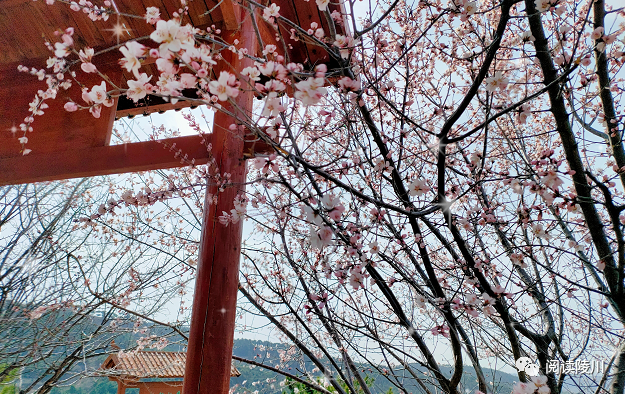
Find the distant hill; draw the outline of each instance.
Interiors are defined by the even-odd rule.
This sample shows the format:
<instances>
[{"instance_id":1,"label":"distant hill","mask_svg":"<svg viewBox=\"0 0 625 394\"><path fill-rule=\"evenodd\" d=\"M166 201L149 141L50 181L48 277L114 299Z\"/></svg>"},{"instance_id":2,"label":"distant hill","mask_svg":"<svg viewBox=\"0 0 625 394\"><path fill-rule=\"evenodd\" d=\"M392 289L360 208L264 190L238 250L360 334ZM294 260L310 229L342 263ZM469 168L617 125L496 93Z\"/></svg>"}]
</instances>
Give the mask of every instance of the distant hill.
<instances>
[{"instance_id":1,"label":"distant hill","mask_svg":"<svg viewBox=\"0 0 625 394\"><path fill-rule=\"evenodd\" d=\"M283 376L271 371L236 361L236 366L241 372L241 376L237 378L231 378L231 388L238 384L236 393L241 394L254 393L257 389L259 394L271 394L282 393L279 383L284 380ZM233 354L245 358L266 364L274 367L280 363L279 351L285 351L289 349L286 345L260 341L244 340L235 340ZM488 369L484 369L484 373L490 384L494 393L511 394L513 384L519 380L517 376ZM363 375L373 378L372 393L388 393L389 388L394 388L393 393L398 394L399 390L392 385L387 379L367 364L356 364L359 370L364 371ZM404 376L404 388L410 393L423 393L424 391L409 373L401 368L397 368L393 371L396 376ZM315 366L309 361L304 360L291 362L281 365L285 371L295 375L301 375L303 365L309 373ZM463 387L469 393L474 393L478 389L476 376L471 366L467 366L462 381ZM436 392L434 384L424 368L417 365L409 365L425 381L431 381L426 386ZM441 370L446 376L451 377L453 369L449 366L441 366ZM317 373L316 376L321 378L321 374Z\"/></svg>"},{"instance_id":2,"label":"distant hill","mask_svg":"<svg viewBox=\"0 0 625 394\"><path fill-rule=\"evenodd\" d=\"M237 356L275 367L278 365L286 371L295 375L302 376L303 368L310 373L315 368L312 363L304 359L281 364L279 352L288 350L288 346L283 344L245 339L239 339L234 342L233 354ZM258 394L280 394L284 391L279 382L284 381L284 376L263 368L235 361L235 364L241 373L241 377L231 378L231 387L236 387L235 394L252 394L258 390ZM83 378L68 387L58 387L53 389L51 394L117 394L117 385L104 377L98 378ZM387 379L366 363L356 365L365 375L374 380L371 389L372 393L389 393L389 388L393 388L393 394L400 393ZM485 369L484 373L491 383L494 393L509 394L517 377L512 375ZM395 376L405 376L405 388L410 393L422 393L423 389L416 384L412 376L401 368L393 370ZM477 388L476 377L471 367L467 367L463 380L463 387L473 393ZM434 384L424 368L416 365L410 365L413 370L418 371L418 375L431 383L426 383L427 388L435 388ZM95 369L105 360L106 354L88 361L88 368ZM23 381L28 381L29 377L37 375L44 371L36 370L22 376ZM452 368L448 366L441 366L442 371L446 376L451 376ZM176 346L166 350L176 351L180 349ZM132 342L130 335L127 339L128 343ZM320 374L316 372L315 377L321 378ZM124 347L125 343L117 342Z\"/></svg>"}]
</instances>

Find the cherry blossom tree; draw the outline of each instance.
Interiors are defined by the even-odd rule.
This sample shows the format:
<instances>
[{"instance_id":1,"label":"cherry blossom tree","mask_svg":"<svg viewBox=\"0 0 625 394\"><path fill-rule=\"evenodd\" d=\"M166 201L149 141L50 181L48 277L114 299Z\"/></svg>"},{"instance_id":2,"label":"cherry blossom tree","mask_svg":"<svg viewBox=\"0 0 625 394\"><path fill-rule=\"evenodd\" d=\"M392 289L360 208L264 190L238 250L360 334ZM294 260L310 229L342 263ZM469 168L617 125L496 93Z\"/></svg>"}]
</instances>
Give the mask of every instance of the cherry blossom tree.
<instances>
[{"instance_id":1,"label":"cherry blossom tree","mask_svg":"<svg viewBox=\"0 0 625 394\"><path fill-rule=\"evenodd\" d=\"M0 379L22 375L22 392L48 393L54 387L74 384L81 377L93 377L106 354L115 352L115 339L129 351L146 348L162 349L172 342L181 340L184 336L175 318L165 323L156 319L157 311L178 306L175 297L181 299L185 277L175 270L181 267L171 262L180 256L159 257L138 243L139 239L120 235L118 231L112 235L105 229L88 226L83 232L80 222L98 197L95 181L84 179L79 181L15 186L0 188L0 222L1 228L0 257ZM132 230L132 221L125 227ZM104 197L109 196L106 188Z\"/></svg>"},{"instance_id":2,"label":"cherry blossom tree","mask_svg":"<svg viewBox=\"0 0 625 394\"><path fill-rule=\"evenodd\" d=\"M247 189L219 219L223 227L245 219L256 231L245 243L240 280L241 310L264 316L293 349L283 354L283 362L304 357L302 380L320 392L370 393L361 365L375 367L393 390L456 393L469 389L485 393L497 391L484 369L493 360L512 366L523 356L537 362L539 376L520 371L513 393L607 392L621 394L625 391L625 240L623 236L625 168L621 67L624 61L624 9L614 9L604 1L529 0L477 1L451 0L344 2L342 11L330 10L328 1L315 1L328 26L302 26L281 16L278 4L241 1L255 25L267 22L278 36L276 44L260 42L257 54L211 30L199 31L188 22L186 0L178 13L166 21L157 7L150 7L142 17L155 28L149 39L120 44L121 66L136 77L125 86L115 85L102 73L103 83L85 87L81 98L59 95L85 72L98 72L90 61L99 54L77 45L69 28L56 43L49 43L52 54L47 69L23 69L47 81L20 129L37 131L36 117L51 99L67 100L67 111L88 110L95 116L122 94L137 102L152 94L174 102L187 99L236 116L229 132L265 142L275 153L258 157L249 169ZM154 188L149 184L115 194L81 225L111 232L123 222L107 223L124 207L137 207L137 224L144 211L181 195L195 202L188 215L202 206L200 194L206 184L217 184L222 191L233 186L227 174L212 162L206 166L192 166ZM306 42L330 54L330 63L317 65L290 63L283 50ZM101 5L83 1L68 6L97 20L119 12L106 1ZM255 113L230 111L237 96L252 91L258 99ZM244 69L212 69L230 52L254 62ZM154 60L160 74L150 76L140 70L148 57ZM582 361L603 362L600 373L577 369ZM477 378L476 386L462 380L469 368ZM87 291L100 295L82 271ZM194 251L192 229L184 253ZM183 89L195 89L195 97L185 97ZM219 194L205 198L208 204L219 200ZM555 359L566 368L550 369ZM202 129L190 116L191 127Z\"/></svg>"}]
</instances>

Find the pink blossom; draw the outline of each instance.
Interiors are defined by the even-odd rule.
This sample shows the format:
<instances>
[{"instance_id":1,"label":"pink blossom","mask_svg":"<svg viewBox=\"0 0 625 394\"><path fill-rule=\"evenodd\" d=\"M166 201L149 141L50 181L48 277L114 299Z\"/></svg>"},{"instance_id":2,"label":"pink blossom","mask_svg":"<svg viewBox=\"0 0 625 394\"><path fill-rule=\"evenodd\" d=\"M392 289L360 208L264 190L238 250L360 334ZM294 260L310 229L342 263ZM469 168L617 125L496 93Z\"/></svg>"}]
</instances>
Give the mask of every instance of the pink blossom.
<instances>
[{"instance_id":1,"label":"pink blossom","mask_svg":"<svg viewBox=\"0 0 625 394\"><path fill-rule=\"evenodd\" d=\"M609 45L615 42L618 36L616 35L618 34L613 34L611 35L604 35L602 38L606 45Z\"/></svg>"},{"instance_id":2,"label":"pink blossom","mask_svg":"<svg viewBox=\"0 0 625 394\"><path fill-rule=\"evenodd\" d=\"M64 109L69 112L73 112L78 110L78 107L76 103L72 101L68 101L64 106Z\"/></svg>"},{"instance_id":3,"label":"pink blossom","mask_svg":"<svg viewBox=\"0 0 625 394\"><path fill-rule=\"evenodd\" d=\"M255 81L260 81L260 74L261 74L258 68L256 67L247 67L242 70L241 74L245 76L248 76L250 80Z\"/></svg>"},{"instance_id":4,"label":"pink blossom","mask_svg":"<svg viewBox=\"0 0 625 394\"><path fill-rule=\"evenodd\" d=\"M174 55L168 52L163 54L156 60L156 64L159 71L160 71L164 74L171 75L178 73L178 66L174 62L175 58Z\"/></svg>"},{"instance_id":5,"label":"pink blossom","mask_svg":"<svg viewBox=\"0 0 625 394\"><path fill-rule=\"evenodd\" d=\"M93 73L97 71L97 70L96 66L92 63L82 63L81 65L81 69L86 73Z\"/></svg>"},{"instance_id":6,"label":"pink blossom","mask_svg":"<svg viewBox=\"0 0 625 394\"><path fill-rule=\"evenodd\" d=\"M271 44L267 44L269 45L266 45L262 52L265 56L267 55L276 53L277 47L278 46Z\"/></svg>"},{"instance_id":7,"label":"pink blossom","mask_svg":"<svg viewBox=\"0 0 625 394\"><path fill-rule=\"evenodd\" d=\"M478 298L476 294L472 294L472 293L470 294L466 294L465 297L465 302L468 304L473 305L477 303L478 302Z\"/></svg>"},{"instance_id":8,"label":"pink blossom","mask_svg":"<svg viewBox=\"0 0 625 394\"><path fill-rule=\"evenodd\" d=\"M108 107L113 106L113 101L109 98L107 93L105 81L102 81L100 85L94 85L91 90L88 94L88 97L90 101L96 104L102 104Z\"/></svg>"},{"instance_id":9,"label":"pink blossom","mask_svg":"<svg viewBox=\"0 0 625 394\"><path fill-rule=\"evenodd\" d=\"M542 175L541 180L545 185L553 190L558 190L559 188L563 183L563 182L559 177L556 171L554 170L550 170L546 172L545 172L543 176Z\"/></svg>"},{"instance_id":10,"label":"pink blossom","mask_svg":"<svg viewBox=\"0 0 625 394\"><path fill-rule=\"evenodd\" d=\"M520 267L521 268L527 268L528 266L524 261L523 259L524 257L522 253L513 253L509 255L511 262L515 265Z\"/></svg>"},{"instance_id":11,"label":"pink blossom","mask_svg":"<svg viewBox=\"0 0 625 394\"><path fill-rule=\"evenodd\" d=\"M194 74L186 73L182 73L180 77L180 82L182 86L183 89L191 89L196 87L197 78Z\"/></svg>"},{"instance_id":12,"label":"pink blossom","mask_svg":"<svg viewBox=\"0 0 625 394\"><path fill-rule=\"evenodd\" d=\"M280 64L273 61L267 61L269 62L262 63L257 65L259 72L264 75L269 77L273 77L279 79L285 79L287 75L287 71L284 66Z\"/></svg>"},{"instance_id":13,"label":"pink blossom","mask_svg":"<svg viewBox=\"0 0 625 394\"><path fill-rule=\"evenodd\" d=\"M477 10L477 2L473 1L465 4L465 14L469 16L474 14Z\"/></svg>"},{"instance_id":14,"label":"pink blossom","mask_svg":"<svg viewBox=\"0 0 625 394\"><path fill-rule=\"evenodd\" d=\"M141 58L145 57L146 52L147 48L143 45L135 41L131 41L124 44L126 45L119 48L122 53L124 57L119 60L120 65L130 72L134 72L133 73L137 79L139 76L138 71L141 66Z\"/></svg>"},{"instance_id":15,"label":"pink blossom","mask_svg":"<svg viewBox=\"0 0 625 394\"><path fill-rule=\"evenodd\" d=\"M436 326L434 327L430 330L432 334L432 335L436 336L438 335L442 335L447 338L449 338L449 330L448 326L444 325L439 325L441 326Z\"/></svg>"},{"instance_id":16,"label":"pink blossom","mask_svg":"<svg viewBox=\"0 0 625 394\"><path fill-rule=\"evenodd\" d=\"M221 71L220 75L217 81L212 81L209 83L209 87L211 94L216 95L220 101L226 101L229 97L234 98L238 96L238 84L234 75L226 71Z\"/></svg>"},{"instance_id":17,"label":"pink blossom","mask_svg":"<svg viewBox=\"0 0 625 394\"><path fill-rule=\"evenodd\" d=\"M327 89L323 87L324 83L324 79L320 78L309 78L305 81L301 81L295 84L296 89L297 89L294 95L297 99L301 100L303 105L307 106L316 104L327 94Z\"/></svg>"},{"instance_id":18,"label":"pink blossom","mask_svg":"<svg viewBox=\"0 0 625 394\"><path fill-rule=\"evenodd\" d=\"M168 341L167 338L162 337L155 343L154 348L155 348L160 351L161 350L162 350L168 345Z\"/></svg>"},{"instance_id":19,"label":"pink blossom","mask_svg":"<svg viewBox=\"0 0 625 394\"><path fill-rule=\"evenodd\" d=\"M345 36L337 34L335 40L333 44L338 47L342 58L347 59L353 47L359 44L359 41L355 40L350 36Z\"/></svg>"},{"instance_id":20,"label":"pink blossom","mask_svg":"<svg viewBox=\"0 0 625 394\"><path fill-rule=\"evenodd\" d=\"M488 317L492 316L496 313L496 309L491 305L486 305L485 307L484 305L482 312L483 310L484 315Z\"/></svg>"},{"instance_id":21,"label":"pink blossom","mask_svg":"<svg viewBox=\"0 0 625 394\"><path fill-rule=\"evenodd\" d=\"M310 241L312 247L320 250L327 246L331 244L333 237L333 232L331 228L327 226L321 226L319 232L315 231L311 225L310 232Z\"/></svg>"},{"instance_id":22,"label":"pink blossom","mask_svg":"<svg viewBox=\"0 0 625 394\"><path fill-rule=\"evenodd\" d=\"M96 105L94 105L89 108L89 112L93 115L94 118L98 118L102 115L101 114L102 105L100 104Z\"/></svg>"},{"instance_id":23,"label":"pink blossom","mask_svg":"<svg viewBox=\"0 0 625 394\"><path fill-rule=\"evenodd\" d=\"M337 24L342 25L344 24L344 20L342 15L341 14L341 13L336 10L334 10L333 12L332 10L331 16L332 18Z\"/></svg>"},{"instance_id":24,"label":"pink blossom","mask_svg":"<svg viewBox=\"0 0 625 394\"><path fill-rule=\"evenodd\" d=\"M409 188L409 194L412 196L420 196L424 194L425 193L430 191L430 187L426 184L425 180L421 179L415 179L410 183Z\"/></svg>"},{"instance_id":25,"label":"pink blossom","mask_svg":"<svg viewBox=\"0 0 625 394\"><path fill-rule=\"evenodd\" d=\"M534 223L536 224L533 224L531 229L533 234L537 237L540 238L545 239L545 240L550 238L550 235L547 233L543 227L543 225L539 223Z\"/></svg>"},{"instance_id":26,"label":"pink blossom","mask_svg":"<svg viewBox=\"0 0 625 394\"><path fill-rule=\"evenodd\" d=\"M320 11L326 11L328 6L330 2L329 0L316 0L316 3Z\"/></svg>"},{"instance_id":27,"label":"pink blossom","mask_svg":"<svg viewBox=\"0 0 625 394\"><path fill-rule=\"evenodd\" d=\"M156 7L147 7L145 17L147 23L152 25L157 23L160 19L160 10Z\"/></svg>"},{"instance_id":28,"label":"pink blossom","mask_svg":"<svg viewBox=\"0 0 625 394\"><path fill-rule=\"evenodd\" d=\"M517 382L513 387L512 394L534 394L537 389L536 385L535 384L531 382L525 383Z\"/></svg>"},{"instance_id":29,"label":"pink blossom","mask_svg":"<svg viewBox=\"0 0 625 394\"><path fill-rule=\"evenodd\" d=\"M68 46L63 43L55 43L54 49L55 47L55 49L54 53L57 58L63 58L67 56L70 52Z\"/></svg>"},{"instance_id":30,"label":"pink blossom","mask_svg":"<svg viewBox=\"0 0 625 394\"><path fill-rule=\"evenodd\" d=\"M347 92L352 91L358 91L360 88L360 82L357 80L352 80L351 78L347 77L342 77L338 82L339 86L342 90Z\"/></svg>"},{"instance_id":31,"label":"pink blossom","mask_svg":"<svg viewBox=\"0 0 625 394\"><path fill-rule=\"evenodd\" d=\"M543 12L547 11L551 6L552 8L551 0L536 0L535 2L536 8L537 8L539 12ZM558 0L554 0L554 2L556 1Z\"/></svg>"},{"instance_id":32,"label":"pink blossom","mask_svg":"<svg viewBox=\"0 0 625 394\"><path fill-rule=\"evenodd\" d=\"M43 115L44 113L44 109L48 108L48 105L41 100L38 95L34 97L34 99L29 104L29 112L32 112L33 115Z\"/></svg>"},{"instance_id":33,"label":"pink blossom","mask_svg":"<svg viewBox=\"0 0 625 394\"><path fill-rule=\"evenodd\" d=\"M222 211L222 215L218 217L219 222L223 225L228 226L228 225L232 220L232 219L228 213L224 211Z\"/></svg>"},{"instance_id":34,"label":"pink blossom","mask_svg":"<svg viewBox=\"0 0 625 394\"><path fill-rule=\"evenodd\" d=\"M364 276L363 272L359 269L353 269L349 278L349 284L354 288L352 289L357 290L360 288L364 288Z\"/></svg>"},{"instance_id":35,"label":"pink blossom","mask_svg":"<svg viewBox=\"0 0 625 394\"><path fill-rule=\"evenodd\" d=\"M537 387L537 393L540 394L549 394L550 390L548 386L548 380L547 376L541 375L537 376L533 376L530 378L532 383Z\"/></svg>"},{"instance_id":36,"label":"pink blossom","mask_svg":"<svg viewBox=\"0 0 625 394\"><path fill-rule=\"evenodd\" d=\"M177 80L174 75L161 74L161 75L157 84L158 88L158 92L164 96L168 96L172 104L176 103L177 101L176 97L181 95L180 91L182 88L181 82Z\"/></svg>"},{"instance_id":37,"label":"pink blossom","mask_svg":"<svg viewBox=\"0 0 625 394\"><path fill-rule=\"evenodd\" d=\"M385 172L391 172L393 168L388 161L387 161L382 158L379 157L375 159L374 164L375 164L373 170L380 173Z\"/></svg>"},{"instance_id":38,"label":"pink blossom","mask_svg":"<svg viewBox=\"0 0 625 394\"><path fill-rule=\"evenodd\" d=\"M345 210L345 207L341 204L340 203L334 207L329 213L328 216L332 219L336 221L340 220L342 215Z\"/></svg>"},{"instance_id":39,"label":"pink blossom","mask_svg":"<svg viewBox=\"0 0 625 394\"><path fill-rule=\"evenodd\" d=\"M598 27L591 33L590 38L594 40L597 40L602 37L604 32L604 28L602 27Z\"/></svg>"},{"instance_id":40,"label":"pink blossom","mask_svg":"<svg viewBox=\"0 0 625 394\"><path fill-rule=\"evenodd\" d=\"M91 61L94 54L94 49L92 48L84 48L86 49L81 49L79 53L79 57L82 63L81 68L84 72L88 73L92 73L97 71L96 67Z\"/></svg>"},{"instance_id":41,"label":"pink blossom","mask_svg":"<svg viewBox=\"0 0 625 394\"><path fill-rule=\"evenodd\" d=\"M522 33L520 37L523 42L533 42L535 41L535 37L532 35L531 31L527 30Z\"/></svg>"},{"instance_id":42,"label":"pink blossom","mask_svg":"<svg viewBox=\"0 0 625 394\"><path fill-rule=\"evenodd\" d=\"M94 54L94 49L89 47L82 49L79 52L79 57L82 62L91 62L92 59Z\"/></svg>"},{"instance_id":43,"label":"pink blossom","mask_svg":"<svg viewBox=\"0 0 625 394\"><path fill-rule=\"evenodd\" d=\"M129 88L126 92L126 96L136 102L146 96L151 88L151 87L148 83L152 76L148 77L146 73L142 73L136 80L128 80L128 88Z\"/></svg>"},{"instance_id":44,"label":"pink blossom","mask_svg":"<svg viewBox=\"0 0 625 394\"><path fill-rule=\"evenodd\" d=\"M274 116L279 116L280 112L285 111L285 107L281 104L281 100L277 96L276 92L271 92L265 99L265 105L261 114L263 116L273 117Z\"/></svg>"},{"instance_id":45,"label":"pink blossom","mask_svg":"<svg viewBox=\"0 0 625 394\"><path fill-rule=\"evenodd\" d=\"M272 21L272 18L277 18L281 15L279 13L280 7L273 3L266 7L263 11L263 17L265 20Z\"/></svg>"},{"instance_id":46,"label":"pink blossom","mask_svg":"<svg viewBox=\"0 0 625 394\"><path fill-rule=\"evenodd\" d=\"M487 78L485 80L486 85L486 89L488 92L492 92L498 89L502 90L506 88L509 82L508 78L507 78L498 70L493 77Z\"/></svg>"},{"instance_id":47,"label":"pink blossom","mask_svg":"<svg viewBox=\"0 0 625 394\"><path fill-rule=\"evenodd\" d=\"M172 19L168 21L160 20L156 23L156 30L149 36L152 40L160 44L159 49L161 56L165 56L169 52L178 52L182 49L189 49L194 47L195 43L192 28L188 25L182 27L176 19Z\"/></svg>"},{"instance_id":48,"label":"pink blossom","mask_svg":"<svg viewBox=\"0 0 625 394\"><path fill-rule=\"evenodd\" d=\"M275 154L271 154L268 158L259 158L254 161L254 165L257 169L261 170L261 173L266 174L271 170L277 172L279 167L276 160L277 156ZM307 205L306 208L310 208Z\"/></svg>"}]
</instances>

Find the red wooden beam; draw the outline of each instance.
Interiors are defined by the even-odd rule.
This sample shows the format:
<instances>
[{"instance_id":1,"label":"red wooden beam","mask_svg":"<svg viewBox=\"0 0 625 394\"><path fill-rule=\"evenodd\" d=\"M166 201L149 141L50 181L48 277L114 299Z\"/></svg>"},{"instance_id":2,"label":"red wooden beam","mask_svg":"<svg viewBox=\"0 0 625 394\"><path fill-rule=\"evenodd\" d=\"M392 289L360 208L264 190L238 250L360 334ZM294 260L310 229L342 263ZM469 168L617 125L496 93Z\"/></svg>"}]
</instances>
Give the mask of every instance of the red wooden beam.
<instances>
[{"instance_id":1,"label":"red wooden beam","mask_svg":"<svg viewBox=\"0 0 625 394\"><path fill-rule=\"evenodd\" d=\"M244 143L242 138L228 129L236 120L220 112L215 114L213 130L213 154L220 172L231 174L232 185L219 193L214 185L207 188L207 195L218 195L217 205L205 200L203 224L188 346L183 390L183 394L225 394L229 393L230 369L235 325L242 229L242 221L226 226L220 223L218 219L222 211L229 212L233 209L235 196L244 191L246 176L246 164L244 158ZM236 38L252 55L256 55L256 40L251 18L248 16L240 18L243 22L239 31L227 35L226 42L233 42ZM251 115L253 96L251 91L243 90L236 99L237 107ZM235 69L240 70L252 63L250 59L240 59L229 51L225 51L221 54ZM237 111L231 104L224 104L231 111ZM235 10L244 16L242 8L236 6Z\"/></svg>"},{"instance_id":2,"label":"red wooden beam","mask_svg":"<svg viewBox=\"0 0 625 394\"><path fill-rule=\"evenodd\" d=\"M238 29L241 24L241 20L240 15L239 8L234 1L228 0L224 0L219 2L219 6L222 12L225 27L228 30L234 31Z\"/></svg>"},{"instance_id":3,"label":"red wooden beam","mask_svg":"<svg viewBox=\"0 0 625 394\"><path fill-rule=\"evenodd\" d=\"M0 185L15 184L114 174L187 166L193 159L195 164L205 164L208 159L206 145L201 143L203 139L215 146L213 134L207 134L202 137L197 135L119 145L77 149L72 151L51 152L38 154L34 152L29 155L0 159ZM268 146L261 141L255 142L250 140L244 143L242 156L252 157L255 153L268 152Z\"/></svg>"},{"instance_id":4,"label":"red wooden beam","mask_svg":"<svg viewBox=\"0 0 625 394\"><path fill-rule=\"evenodd\" d=\"M84 104L81 98L81 85L74 83L68 91L61 90L56 100L45 100L49 106L42 116L35 116L34 131L26 134L28 141L25 148L31 149L33 154L67 151L69 155L74 151L107 145L109 140L115 117L115 107L102 107L100 118L96 118L87 111L68 112L63 108L69 96L80 104ZM15 133L10 130L18 125L25 117L31 114L28 110L29 105L39 90L45 90L47 85L36 77L17 70L17 64L0 64L0 159L21 156L21 146L18 140L24 133L18 129ZM94 61L99 70L110 78L115 83L122 81L122 70L117 63L117 58L112 56L104 56ZM100 75L93 73L89 74L79 71L80 82L90 89L103 81ZM46 58L29 60L26 64L40 67L46 64ZM107 84L110 90L111 85Z\"/></svg>"}]
</instances>

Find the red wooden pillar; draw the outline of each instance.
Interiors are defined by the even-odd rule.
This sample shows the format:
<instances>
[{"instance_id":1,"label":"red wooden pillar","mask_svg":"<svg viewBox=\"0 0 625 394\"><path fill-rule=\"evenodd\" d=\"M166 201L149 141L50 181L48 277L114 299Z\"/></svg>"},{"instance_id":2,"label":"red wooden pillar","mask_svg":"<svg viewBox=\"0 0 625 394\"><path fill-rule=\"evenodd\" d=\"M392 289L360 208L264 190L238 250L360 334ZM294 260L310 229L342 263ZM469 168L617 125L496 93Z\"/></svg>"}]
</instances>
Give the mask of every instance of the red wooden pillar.
<instances>
[{"instance_id":1,"label":"red wooden pillar","mask_svg":"<svg viewBox=\"0 0 625 394\"><path fill-rule=\"evenodd\" d=\"M246 177L246 164L243 156L244 146L243 136L230 131L229 126L237 120L218 111L214 118L212 151L221 173L231 173L231 183L241 186L231 186L219 194L219 199L216 205L205 202L199 257L186 362L183 394L209 393L214 394L228 394L236 312L236 303L238 288L239 263L242 232L242 222L226 226L219 223L218 217L234 208L233 202L236 195L243 191ZM226 39L227 43L238 39L241 46L248 48L250 56L256 54L256 38L249 15L243 14L244 10L235 5L235 12L240 12L241 18L240 30L233 32ZM241 60L229 50L223 50L222 54L226 61L239 71L253 62L245 58ZM240 92L236 102L240 110L251 114L253 97L252 92ZM207 195L217 195L217 188L211 185L207 189ZM226 109L236 112L233 105L221 103Z\"/></svg>"}]
</instances>

